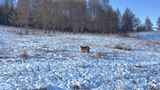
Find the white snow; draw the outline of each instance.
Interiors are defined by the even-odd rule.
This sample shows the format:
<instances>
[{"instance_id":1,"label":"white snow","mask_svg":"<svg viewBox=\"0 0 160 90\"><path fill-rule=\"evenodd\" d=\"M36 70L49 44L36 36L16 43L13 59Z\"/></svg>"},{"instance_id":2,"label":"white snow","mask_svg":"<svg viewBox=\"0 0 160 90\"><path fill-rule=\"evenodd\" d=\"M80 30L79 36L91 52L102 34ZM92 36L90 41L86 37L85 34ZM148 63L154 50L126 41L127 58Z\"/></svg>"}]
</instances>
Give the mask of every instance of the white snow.
<instances>
[{"instance_id":1,"label":"white snow","mask_svg":"<svg viewBox=\"0 0 160 90\"><path fill-rule=\"evenodd\" d=\"M160 44L158 39L154 40L147 39L122 37L117 35L104 35L78 34L60 33L44 34L40 33L30 34L34 31L32 31L27 35L21 35L15 32L19 30L19 28L5 27L1 26L0 31L0 90L29 90L39 88L43 88L47 87L50 90L71 90L71 87L74 85L73 82L78 81L78 85L81 85L82 90L130 90L145 90L149 87L148 85L158 88L160 87L159 82L160 84ZM91 53L88 54L84 53L80 53L79 49L80 45L89 45L91 48ZM21 50L26 49L29 56L25 63L22 63L22 59L20 58ZM120 50L113 47L118 44L124 44L132 50L130 51ZM104 57L99 59L95 58L95 53L100 52L104 54ZM159 37L155 37L160 39L160 32L155 34L159 36ZM153 81L157 82L152 84L153 83L149 83ZM145 35L143 32L143 36ZM148 33L145 34L148 35ZM154 33L151 34L154 35Z\"/></svg>"}]
</instances>

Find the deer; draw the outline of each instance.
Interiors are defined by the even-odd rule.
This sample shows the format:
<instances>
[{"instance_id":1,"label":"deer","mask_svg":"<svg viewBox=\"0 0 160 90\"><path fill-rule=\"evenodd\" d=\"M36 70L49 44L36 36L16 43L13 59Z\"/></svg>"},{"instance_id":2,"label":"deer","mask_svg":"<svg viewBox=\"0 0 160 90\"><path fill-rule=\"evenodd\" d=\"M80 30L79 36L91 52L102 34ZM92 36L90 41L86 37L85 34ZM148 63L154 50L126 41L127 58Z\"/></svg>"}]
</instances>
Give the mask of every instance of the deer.
<instances>
[{"instance_id":1,"label":"deer","mask_svg":"<svg viewBox=\"0 0 160 90\"><path fill-rule=\"evenodd\" d=\"M26 50L27 49L23 49L21 55L20 53L20 57L24 60L22 60L23 64L27 58L28 59L29 56Z\"/></svg>"},{"instance_id":2,"label":"deer","mask_svg":"<svg viewBox=\"0 0 160 90\"><path fill-rule=\"evenodd\" d=\"M83 53L90 53L90 47L88 46L80 46L80 52Z\"/></svg>"}]
</instances>

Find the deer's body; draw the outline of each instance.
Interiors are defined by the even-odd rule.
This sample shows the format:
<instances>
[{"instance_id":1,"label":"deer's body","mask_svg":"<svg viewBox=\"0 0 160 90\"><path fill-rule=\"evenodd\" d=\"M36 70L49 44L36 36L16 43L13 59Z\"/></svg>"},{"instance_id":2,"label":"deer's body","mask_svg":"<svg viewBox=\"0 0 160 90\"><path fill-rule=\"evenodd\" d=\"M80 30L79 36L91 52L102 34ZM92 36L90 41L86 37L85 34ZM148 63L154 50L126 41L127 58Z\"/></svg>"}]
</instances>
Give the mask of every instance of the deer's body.
<instances>
[{"instance_id":1,"label":"deer's body","mask_svg":"<svg viewBox=\"0 0 160 90\"><path fill-rule=\"evenodd\" d=\"M90 51L90 47L88 46L80 46L80 49L81 53L89 53Z\"/></svg>"}]
</instances>

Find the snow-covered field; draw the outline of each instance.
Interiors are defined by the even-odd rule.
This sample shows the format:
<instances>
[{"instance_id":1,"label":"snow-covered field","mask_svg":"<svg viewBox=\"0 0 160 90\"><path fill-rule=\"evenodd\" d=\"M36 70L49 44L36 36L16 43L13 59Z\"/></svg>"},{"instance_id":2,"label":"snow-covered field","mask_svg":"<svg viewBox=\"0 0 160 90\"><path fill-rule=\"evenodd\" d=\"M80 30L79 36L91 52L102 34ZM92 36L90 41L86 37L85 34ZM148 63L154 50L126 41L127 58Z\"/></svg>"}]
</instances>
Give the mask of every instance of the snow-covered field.
<instances>
[{"instance_id":1,"label":"snow-covered field","mask_svg":"<svg viewBox=\"0 0 160 90\"><path fill-rule=\"evenodd\" d=\"M139 38L131 38L123 37L116 35L102 35L80 34L58 33L51 33L47 34L39 33L31 34L32 30L28 35L22 35L15 32L22 30L19 28L5 27L1 26L0 29L0 90L31 90L39 88L43 88L47 87L50 90L71 90L75 83L73 82L77 82L81 85L80 90L147 90L150 88L155 88L160 89L160 42L157 40L160 40L160 32L153 32L151 36L150 33L136 34ZM91 53L80 53L79 49L81 45L88 45L91 49ZM20 56L23 50L27 51L29 57L23 62ZM131 50L126 50L115 48L118 45L123 45ZM96 55L97 53L101 53L102 57L97 59ZM152 37L155 34L156 39L152 39Z\"/></svg>"}]
</instances>

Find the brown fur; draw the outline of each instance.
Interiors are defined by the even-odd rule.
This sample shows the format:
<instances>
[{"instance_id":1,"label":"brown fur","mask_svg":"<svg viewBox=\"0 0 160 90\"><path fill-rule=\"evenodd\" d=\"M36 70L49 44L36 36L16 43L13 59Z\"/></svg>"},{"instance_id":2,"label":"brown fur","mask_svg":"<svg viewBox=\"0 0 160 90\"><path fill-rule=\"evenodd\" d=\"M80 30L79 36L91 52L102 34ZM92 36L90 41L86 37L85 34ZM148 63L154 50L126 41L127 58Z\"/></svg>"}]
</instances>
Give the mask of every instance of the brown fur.
<instances>
[{"instance_id":1,"label":"brown fur","mask_svg":"<svg viewBox=\"0 0 160 90\"><path fill-rule=\"evenodd\" d=\"M88 46L80 46L80 49L81 53L89 53L90 51L90 47Z\"/></svg>"}]
</instances>

